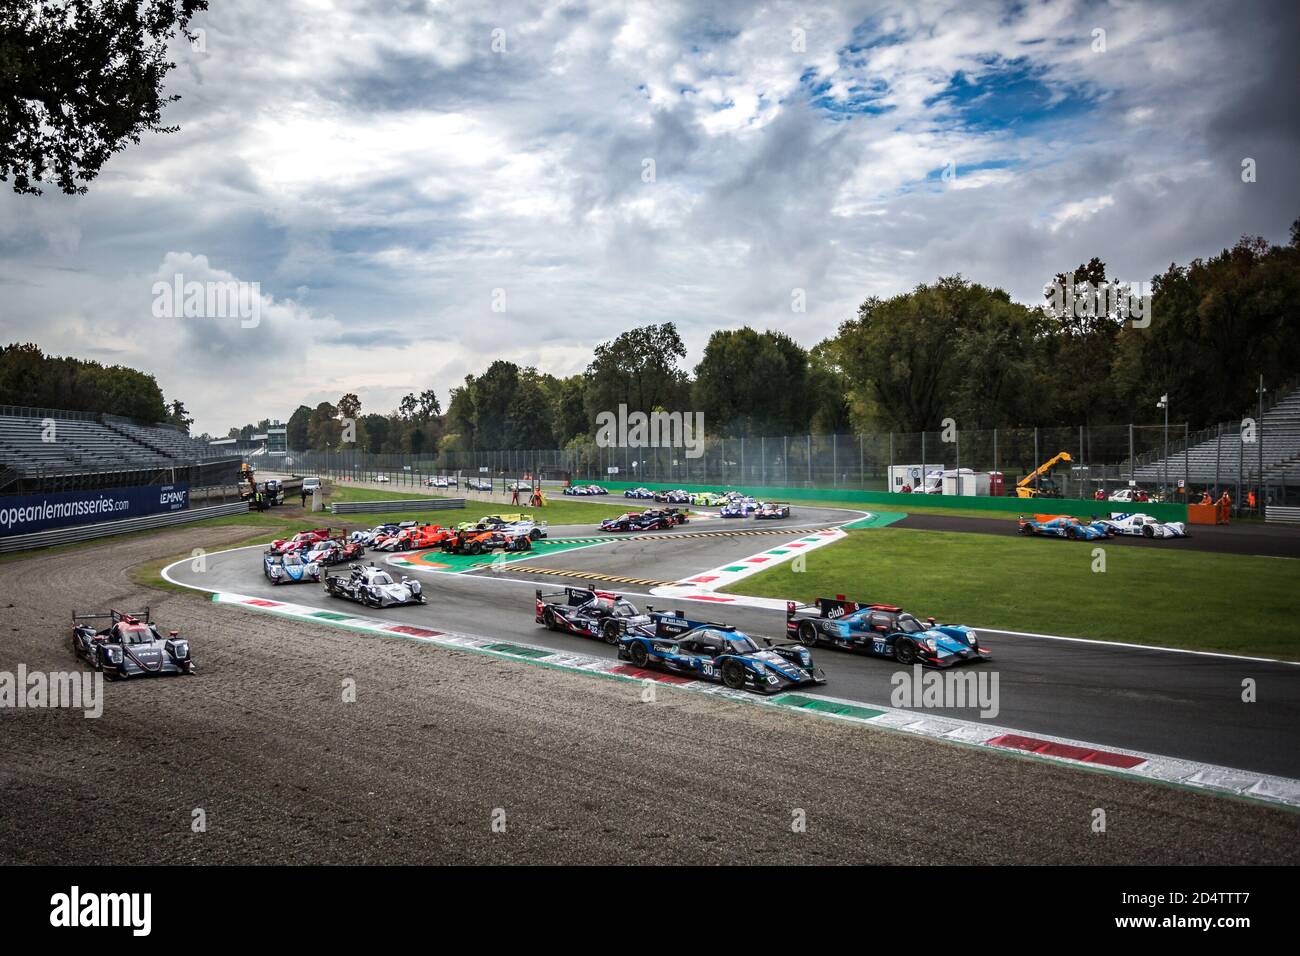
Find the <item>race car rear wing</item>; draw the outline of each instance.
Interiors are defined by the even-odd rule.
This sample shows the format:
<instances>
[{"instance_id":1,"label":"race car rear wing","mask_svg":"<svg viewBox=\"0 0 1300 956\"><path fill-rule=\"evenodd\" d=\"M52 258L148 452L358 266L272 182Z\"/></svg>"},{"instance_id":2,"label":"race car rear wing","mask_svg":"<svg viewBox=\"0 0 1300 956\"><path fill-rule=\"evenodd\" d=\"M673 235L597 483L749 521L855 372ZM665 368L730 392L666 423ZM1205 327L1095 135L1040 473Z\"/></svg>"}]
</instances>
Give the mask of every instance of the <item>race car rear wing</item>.
<instances>
[{"instance_id":1,"label":"race car rear wing","mask_svg":"<svg viewBox=\"0 0 1300 956\"><path fill-rule=\"evenodd\" d=\"M72 621L109 619L116 624L127 616L147 624L151 623L150 609L147 605L142 611L124 612L113 609L106 613L78 614L74 608L72 615Z\"/></svg>"},{"instance_id":2,"label":"race car rear wing","mask_svg":"<svg viewBox=\"0 0 1300 956\"><path fill-rule=\"evenodd\" d=\"M578 607L592 599L596 595L593 590L575 587L566 587L561 590L546 592L539 588L535 592L536 598L541 601L550 598L564 597L569 607Z\"/></svg>"},{"instance_id":3,"label":"race car rear wing","mask_svg":"<svg viewBox=\"0 0 1300 956\"><path fill-rule=\"evenodd\" d=\"M647 605L647 613L655 621L656 636L665 637L670 637L698 627L709 627L724 631L735 631L735 626L720 622L688 620L680 609L671 611L658 611Z\"/></svg>"},{"instance_id":4,"label":"race car rear wing","mask_svg":"<svg viewBox=\"0 0 1300 956\"><path fill-rule=\"evenodd\" d=\"M815 610L820 618L837 618L868 607L884 610L899 610L899 607L872 602L849 601L844 595L837 595L833 598L818 598L813 604L801 604L788 600L786 607L787 622L794 618L798 612Z\"/></svg>"}]
</instances>

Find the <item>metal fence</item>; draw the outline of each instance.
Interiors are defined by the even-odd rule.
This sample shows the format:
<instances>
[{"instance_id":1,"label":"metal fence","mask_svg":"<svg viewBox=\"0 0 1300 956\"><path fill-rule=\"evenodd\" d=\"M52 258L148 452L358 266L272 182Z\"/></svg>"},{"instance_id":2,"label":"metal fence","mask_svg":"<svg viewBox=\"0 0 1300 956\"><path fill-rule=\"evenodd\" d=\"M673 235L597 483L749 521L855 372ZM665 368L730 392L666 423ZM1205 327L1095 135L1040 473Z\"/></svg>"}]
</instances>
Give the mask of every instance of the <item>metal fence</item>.
<instances>
[{"instance_id":1,"label":"metal fence","mask_svg":"<svg viewBox=\"0 0 1300 956\"><path fill-rule=\"evenodd\" d=\"M502 480L522 476L592 482L612 480L722 485L888 491L892 469L907 465L927 471L993 473L1001 476L1002 494L1013 494L1017 483L1063 452L1070 457L1053 468L1052 481L1062 497L1082 499L1105 495L1132 484L1166 500L1177 501L1207 492L1216 497L1226 489L1237 504L1254 488L1262 501L1300 505L1300 481L1265 464L1262 482L1254 445L1231 444L1238 431L1231 424L1192 434L1185 423L1156 424L818 435L705 439L699 457L690 458L682 448L600 447L593 442L560 449L446 452L433 455L373 454L352 448L327 452L290 452L284 466L292 471L364 481L383 477L396 484L419 485L434 474ZM1216 443L1211 456L1206 442Z\"/></svg>"}]
</instances>

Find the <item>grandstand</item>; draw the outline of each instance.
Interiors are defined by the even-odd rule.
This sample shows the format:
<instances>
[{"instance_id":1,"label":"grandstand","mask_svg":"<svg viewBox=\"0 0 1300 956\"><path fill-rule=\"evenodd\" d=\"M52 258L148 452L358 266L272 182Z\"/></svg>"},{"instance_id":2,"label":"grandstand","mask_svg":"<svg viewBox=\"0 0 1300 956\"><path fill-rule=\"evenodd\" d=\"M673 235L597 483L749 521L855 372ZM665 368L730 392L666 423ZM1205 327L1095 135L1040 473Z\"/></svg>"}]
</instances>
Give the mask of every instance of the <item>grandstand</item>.
<instances>
[{"instance_id":1,"label":"grandstand","mask_svg":"<svg viewBox=\"0 0 1300 956\"><path fill-rule=\"evenodd\" d=\"M189 482L195 488L236 482L238 457L212 458L205 445L171 426L146 424L114 416L34 408L0 407L0 494L21 494L161 483Z\"/></svg>"},{"instance_id":2,"label":"grandstand","mask_svg":"<svg viewBox=\"0 0 1300 956\"><path fill-rule=\"evenodd\" d=\"M1166 459L1153 453L1138 459L1133 470L1135 479L1150 483L1160 482L1167 472L1171 481L1186 476L1191 485L1234 484L1240 479L1244 484L1257 485L1300 486L1300 388L1283 391L1283 397L1264 413L1256 426L1257 441L1246 442L1242 440L1241 422L1230 422L1191 436L1184 447L1180 440Z\"/></svg>"}]
</instances>

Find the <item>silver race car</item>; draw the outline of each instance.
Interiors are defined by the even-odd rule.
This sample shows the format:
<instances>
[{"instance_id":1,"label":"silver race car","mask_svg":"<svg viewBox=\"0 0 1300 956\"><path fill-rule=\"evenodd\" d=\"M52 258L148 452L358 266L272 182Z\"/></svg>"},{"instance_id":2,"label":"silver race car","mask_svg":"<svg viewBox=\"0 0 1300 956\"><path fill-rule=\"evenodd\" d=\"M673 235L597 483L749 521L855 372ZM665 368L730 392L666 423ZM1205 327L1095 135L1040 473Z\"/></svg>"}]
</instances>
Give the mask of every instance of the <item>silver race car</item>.
<instances>
[{"instance_id":1,"label":"silver race car","mask_svg":"<svg viewBox=\"0 0 1300 956\"><path fill-rule=\"evenodd\" d=\"M331 596L353 601L377 608L426 603L420 582L405 576L396 582L388 572L372 563L368 565L352 565L348 578L330 575L325 578L326 593Z\"/></svg>"}]
</instances>

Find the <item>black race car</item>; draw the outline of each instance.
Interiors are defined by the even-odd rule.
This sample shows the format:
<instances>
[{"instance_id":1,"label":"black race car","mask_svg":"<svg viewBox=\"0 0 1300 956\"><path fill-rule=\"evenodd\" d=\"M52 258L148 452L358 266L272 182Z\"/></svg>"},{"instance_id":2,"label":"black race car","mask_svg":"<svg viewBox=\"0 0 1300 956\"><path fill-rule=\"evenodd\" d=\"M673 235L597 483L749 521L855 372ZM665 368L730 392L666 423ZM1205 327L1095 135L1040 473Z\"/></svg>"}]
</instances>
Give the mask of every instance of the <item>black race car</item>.
<instances>
[{"instance_id":1,"label":"black race car","mask_svg":"<svg viewBox=\"0 0 1300 956\"><path fill-rule=\"evenodd\" d=\"M661 530L668 530L688 521L688 514L675 508L666 509L649 509L640 513L629 512L615 518L607 519L601 522L600 530L608 532L639 532Z\"/></svg>"},{"instance_id":2,"label":"black race car","mask_svg":"<svg viewBox=\"0 0 1300 956\"><path fill-rule=\"evenodd\" d=\"M612 645L618 644L619 639L629 626L649 623L650 617L640 612L630 601L612 592L566 587L562 591L544 592L540 589L536 590L535 621L552 630L560 630L586 637L599 638Z\"/></svg>"},{"instance_id":3,"label":"black race car","mask_svg":"<svg viewBox=\"0 0 1300 956\"><path fill-rule=\"evenodd\" d=\"M116 610L97 614L73 614L72 648L75 656L88 662L93 669L101 670L112 679L125 679L130 677L187 674L195 674L195 667L187 640L180 638L178 631L171 630L165 638L151 620L149 609L125 614ZM101 630L76 622L89 620L109 620L109 625Z\"/></svg>"}]
</instances>

